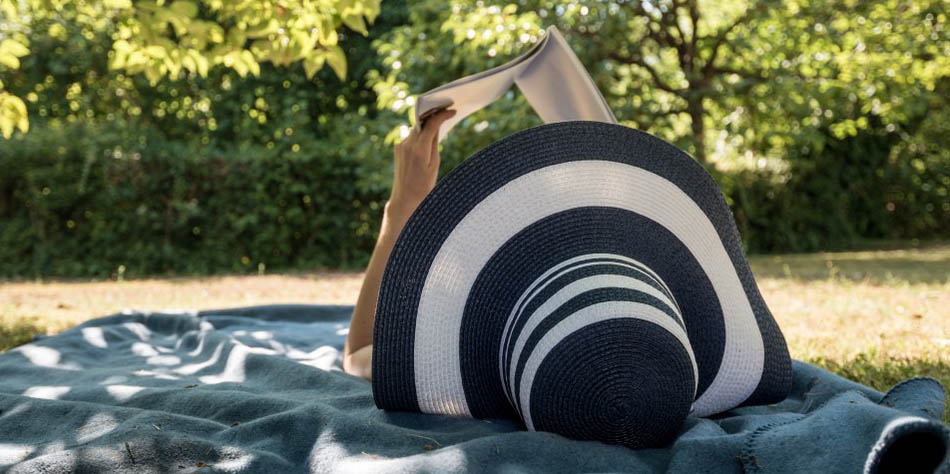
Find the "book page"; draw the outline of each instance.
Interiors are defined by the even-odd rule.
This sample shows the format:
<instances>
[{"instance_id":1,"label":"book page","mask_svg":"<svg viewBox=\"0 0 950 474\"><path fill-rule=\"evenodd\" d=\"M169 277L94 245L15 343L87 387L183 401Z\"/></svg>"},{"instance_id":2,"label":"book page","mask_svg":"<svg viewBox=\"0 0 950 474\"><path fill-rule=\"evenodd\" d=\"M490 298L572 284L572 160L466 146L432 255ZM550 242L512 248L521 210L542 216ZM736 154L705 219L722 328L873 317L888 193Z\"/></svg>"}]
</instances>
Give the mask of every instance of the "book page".
<instances>
[{"instance_id":1,"label":"book page","mask_svg":"<svg viewBox=\"0 0 950 474\"><path fill-rule=\"evenodd\" d=\"M417 126L420 118L432 110L447 106L456 111L456 115L442 124L439 133L439 141L459 122L498 99L509 90L512 84L517 84L534 109L545 122L577 120L589 120L616 123L614 116L583 66L555 27L550 26L539 43L517 58L493 69L459 79L427 92L418 97L415 109Z\"/></svg>"},{"instance_id":2,"label":"book page","mask_svg":"<svg viewBox=\"0 0 950 474\"><path fill-rule=\"evenodd\" d=\"M429 91L419 96L415 107L416 121L418 126L420 117L432 110L447 106L456 111L456 115L442 124L439 134L440 142L451 128L473 113L483 108L496 100L509 90L517 75L543 46L547 40L547 34L539 43L517 58L504 64L480 73L464 77Z\"/></svg>"},{"instance_id":3,"label":"book page","mask_svg":"<svg viewBox=\"0 0 950 474\"><path fill-rule=\"evenodd\" d=\"M581 120L616 123L616 119L592 79L557 29L552 27L548 31L547 36L548 40L516 78L515 82L541 119L546 123Z\"/></svg>"}]
</instances>

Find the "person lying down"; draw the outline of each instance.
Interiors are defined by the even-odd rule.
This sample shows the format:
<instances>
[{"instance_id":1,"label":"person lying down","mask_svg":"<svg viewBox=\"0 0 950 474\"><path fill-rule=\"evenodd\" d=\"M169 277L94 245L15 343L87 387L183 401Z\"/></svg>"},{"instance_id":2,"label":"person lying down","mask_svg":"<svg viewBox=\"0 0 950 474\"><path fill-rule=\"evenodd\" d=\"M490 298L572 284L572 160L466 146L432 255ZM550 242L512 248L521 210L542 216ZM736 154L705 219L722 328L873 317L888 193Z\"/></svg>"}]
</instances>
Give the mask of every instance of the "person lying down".
<instances>
[{"instance_id":1,"label":"person lying down","mask_svg":"<svg viewBox=\"0 0 950 474\"><path fill-rule=\"evenodd\" d=\"M674 146L644 132L613 123L590 121L553 122L512 134L473 154L436 184L439 169L438 130L456 113L447 109L423 119L395 150L393 191L385 207L381 230L354 311L342 358L346 373L372 380L374 401L380 409L467 417L520 419L527 430L553 432L573 439L594 440L636 448L665 446L675 438L688 417L707 417L744 405L765 405L783 400L791 389L792 373L786 342L760 294L744 254L735 222L716 182L700 164Z\"/></svg>"}]
</instances>

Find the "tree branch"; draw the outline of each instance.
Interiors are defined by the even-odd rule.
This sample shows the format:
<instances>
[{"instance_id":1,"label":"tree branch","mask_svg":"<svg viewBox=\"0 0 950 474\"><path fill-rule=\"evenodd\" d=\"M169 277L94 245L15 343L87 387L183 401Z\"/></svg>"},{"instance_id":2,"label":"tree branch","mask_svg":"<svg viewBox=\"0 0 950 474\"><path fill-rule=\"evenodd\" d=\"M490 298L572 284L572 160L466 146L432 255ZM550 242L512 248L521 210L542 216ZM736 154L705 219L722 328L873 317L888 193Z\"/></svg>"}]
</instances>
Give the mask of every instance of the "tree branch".
<instances>
[{"instance_id":1,"label":"tree branch","mask_svg":"<svg viewBox=\"0 0 950 474\"><path fill-rule=\"evenodd\" d=\"M650 124L657 121L662 118L688 113L686 109L682 108L676 108L657 112L644 109L643 107L631 107L624 110L628 110L637 117L628 117L639 124Z\"/></svg>"},{"instance_id":2,"label":"tree branch","mask_svg":"<svg viewBox=\"0 0 950 474\"><path fill-rule=\"evenodd\" d=\"M755 71L749 71L737 69L726 66L715 66L709 69L714 75L719 74L736 74L745 79L761 81L767 81L769 78L761 74L761 72Z\"/></svg>"},{"instance_id":3,"label":"tree branch","mask_svg":"<svg viewBox=\"0 0 950 474\"><path fill-rule=\"evenodd\" d=\"M751 6L732 23L718 33L715 37L714 42L711 48L712 52L706 64L704 65L703 72L707 79L713 71L715 67L714 65L720 50L722 46L725 42L729 33L733 31L738 26L750 20L757 10L755 6Z\"/></svg>"},{"instance_id":4,"label":"tree branch","mask_svg":"<svg viewBox=\"0 0 950 474\"><path fill-rule=\"evenodd\" d=\"M650 75L652 77L657 88L674 94L681 97L684 90L674 88L661 79L657 71L646 63L640 56L625 57L617 53L611 53L607 56L612 60L626 64L636 65L646 70Z\"/></svg>"},{"instance_id":5,"label":"tree branch","mask_svg":"<svg viewBox=\"0 0 950 474\"><path fill-rule=\"evenodd\" d=\"M698 39L698 29L699 13L697 0L688 0L689 13L692 27L692 35L690 40L691 48L691 54L695 57L697 53Z\"/></svg>"}]
</instances>

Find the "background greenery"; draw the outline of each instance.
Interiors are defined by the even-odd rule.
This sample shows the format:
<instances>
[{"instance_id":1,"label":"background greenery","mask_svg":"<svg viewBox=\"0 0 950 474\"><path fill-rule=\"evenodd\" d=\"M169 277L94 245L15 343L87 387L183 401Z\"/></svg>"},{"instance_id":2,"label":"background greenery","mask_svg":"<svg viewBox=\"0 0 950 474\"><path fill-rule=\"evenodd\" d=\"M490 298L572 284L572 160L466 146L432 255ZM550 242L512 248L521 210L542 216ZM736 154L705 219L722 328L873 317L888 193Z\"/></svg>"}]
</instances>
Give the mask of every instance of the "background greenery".
<instances>
[{"instance_id":1,"label":"background greenery","mask_svg":"<svg viewBox=\"0 0 950 474\"><path fill-rule=\"evenodd\" d=\"M415 95L455 78L500 64L538 40L542 27L556 24L565 34L622 123L654 133L689 152L716 176L734 212L748 250L755 252L798 251L852 247L868 239L925 239L950 235L950 34L941 1L650 1L517 2L400 0L371 1L197 2L0 2L15 9L0 9L0 113L12 138L0 141L0 277L87 276L104 277L358 267L369 257L390 180L392 146L411 113ZM495 139L539 123L519 93L515 92L463 122L443 144L443 172ZM303 11L330 12L301 19Z\"/></svg>"}]
</instances>

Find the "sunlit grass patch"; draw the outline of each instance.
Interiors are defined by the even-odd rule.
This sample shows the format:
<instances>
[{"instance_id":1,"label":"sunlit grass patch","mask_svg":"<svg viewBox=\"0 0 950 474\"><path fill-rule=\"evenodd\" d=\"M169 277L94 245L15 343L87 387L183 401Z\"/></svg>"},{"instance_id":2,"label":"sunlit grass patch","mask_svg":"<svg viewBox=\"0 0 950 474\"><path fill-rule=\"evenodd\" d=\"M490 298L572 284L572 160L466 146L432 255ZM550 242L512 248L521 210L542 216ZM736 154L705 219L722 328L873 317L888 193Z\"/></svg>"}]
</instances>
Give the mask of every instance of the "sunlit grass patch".
<instances>
[{"instance_id":1,"label":"sunlit grass patch","mask_svg":"<svg viewBox=\"0 0 950 474\"><path fill-rule=\"evenodd\" d=\"M914 247L898 248L882 248L858 251L836 252L821 252L805 254L773 255L754 256L750 259L756 278L776 278L800 281L812 281L829 280L865 282L877 285L935 284L950 285L950 244L941 242L931 242Z\"/></svg>"},{"instance_id":2,"label":"sunlit grass patch","mask_svg":"<svg viewBox=\"0 0 950 474\"><path fill-rule=\"evenodd\" d=\"M846 378L857 381L882 392L886 391L901 381L913 377L927 376L938 380L945 388L950 387L950 363L934 354L918 357L896 358L883 357L873 351L861 353L847 360L835 360L819 356L805 361L826 369ZM950 424L950 412L945 410L943 418L944 423Z\"/></svg>"},{"instance_id":3,"label":"sunlit grass patch","mask_svg":"<svg viewBox=\"0 0 950 474\"><path fill-rule=\"evenodd\" d=\"M31 342L35 335L47 332L47 328L39 318L15 318L0 316L0 353L10 349Z\"/></svg>"},{"instance_id":4,"label":"sunlit grass patch","mask_svg":"<svg viewBox=\"0 0 950 474\"><path fill-rule=\"evenodd\" d=\"M787 339L792 357L820 366L847 378L884 392L903 379L916 376L930 376L940 381L946 389L950 384L950 244L931 244L916 248L767 256L756 256L749 259L761 291ZM944 421L950 423L950 416L944 414Z\"/></svg>"}]
</instances>

